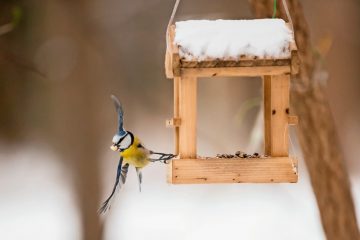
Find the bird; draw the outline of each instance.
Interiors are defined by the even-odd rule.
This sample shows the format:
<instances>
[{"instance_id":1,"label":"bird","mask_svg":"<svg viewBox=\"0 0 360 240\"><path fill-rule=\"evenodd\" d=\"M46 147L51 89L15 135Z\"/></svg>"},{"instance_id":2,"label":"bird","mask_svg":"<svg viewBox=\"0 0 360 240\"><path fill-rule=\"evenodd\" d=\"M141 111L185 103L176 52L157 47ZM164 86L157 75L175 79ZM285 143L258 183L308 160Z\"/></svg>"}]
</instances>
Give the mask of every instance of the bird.
<instances>
[{"instance_id":1,"label":"bird","mask_svg":"<svg viewBox=\"0 0 360 240\"><path fill-rule=\"evenodd\" d=\"M155 152L144 147L144 146L138 137L134 136L132 132L125 130L123 118L124 118L124 112L121 104L117 97L111 94L111 99L113 100L117 114L118 120L118 128L116 133L112 139L112 144L109 148L113 151L119 152L120 158L118 164L115 182L112 191L110 195L102 204L99 210L100 213L105 213L110 207L110 203L114 196L117 188L120 188L122 184L125 184L129 167L132 166L135 168L137 174L138 180L139 190L141 193L142 175L142 169L150 163L159 161L165 163L175 157L177 155Z\"/></svg>"}]
</instances>

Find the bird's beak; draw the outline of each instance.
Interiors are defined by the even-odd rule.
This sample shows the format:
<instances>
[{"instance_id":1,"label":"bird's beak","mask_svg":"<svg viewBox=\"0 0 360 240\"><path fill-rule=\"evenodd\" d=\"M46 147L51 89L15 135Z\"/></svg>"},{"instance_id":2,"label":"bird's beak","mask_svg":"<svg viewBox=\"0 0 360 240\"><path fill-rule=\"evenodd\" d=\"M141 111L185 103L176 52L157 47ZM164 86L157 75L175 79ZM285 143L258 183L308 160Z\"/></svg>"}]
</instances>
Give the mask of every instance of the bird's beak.
<instances>
[{"instance_id":1,"label":"bird's beak","mask_svg":"<svg viewBox=\"0 0 360 240\"><path fill-rule=\"evenodd\" d=\"M113 151L117 151L118 149L118 147L114 144L110 146L110 149Z\"/></svg>"}]
</instances>

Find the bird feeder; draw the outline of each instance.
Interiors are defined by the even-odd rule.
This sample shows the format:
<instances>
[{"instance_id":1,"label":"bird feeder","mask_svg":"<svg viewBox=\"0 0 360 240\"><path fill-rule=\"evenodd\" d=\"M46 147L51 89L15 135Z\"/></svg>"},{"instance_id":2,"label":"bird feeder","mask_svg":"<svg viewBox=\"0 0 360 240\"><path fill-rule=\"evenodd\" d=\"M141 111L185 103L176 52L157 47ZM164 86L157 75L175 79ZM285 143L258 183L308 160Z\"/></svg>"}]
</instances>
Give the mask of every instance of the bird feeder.
<instances>
[{"instance_id":1,"label":"bird feeder","mask_svg":"<svg viewBox=\"0 0 360 240\"><path fill-rule=\"evenodd\" d=\"M297 116L290 116L290 76L299 72L299 59L296 45L294 40L292 27L280 19L272 20L276 23L271 24L271 19L262 19L269 22L264 25L260 20L221 20L211 21L197 20L178 22L174 25L169 24L167 34L167 46L165 63L166 77L174 80L174 115L172 119L166 121L167 126L175 128L175 152L179 155L179 159L172 160L169 165L168 182L174 184L225 183L295 183L298 179L296 158L289 156L289 137L288 126L297 123ZM264 127L265 157L257 158L234 158L198 157L197 152L196 130L197 122L197 80L204 77L208 78L219 77L261 77L263 82ZM286 36L289 41L280 38L280 52L275 52L271 37L279 31L284 31L291 36ZM233 46L242 41L241 36L246 36L251 40L244 46ZM227 28L234 39L234 42L221 34L226 34ZM214 43L218 46L211 50ZM221 49L225 49L225 54L221 53ZM276 28L272 34L271 28ZM196 43L200 50L197 51ZM191 45L193 40L195 47ZM258 45L255 41L261 41ZM255 53L259 50L260 54ZM217 53L216 49L220 49Z\"/></svg>"}]
</instances>

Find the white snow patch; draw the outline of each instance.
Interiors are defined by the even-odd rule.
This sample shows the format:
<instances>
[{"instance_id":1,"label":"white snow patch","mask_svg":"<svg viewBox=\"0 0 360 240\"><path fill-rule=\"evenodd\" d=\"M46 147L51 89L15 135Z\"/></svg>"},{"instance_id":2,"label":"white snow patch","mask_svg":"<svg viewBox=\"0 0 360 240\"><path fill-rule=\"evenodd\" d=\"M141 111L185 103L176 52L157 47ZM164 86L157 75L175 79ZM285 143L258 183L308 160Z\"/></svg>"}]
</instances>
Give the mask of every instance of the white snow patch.
<instances>
[{"instance_id":1,"label":"white snow patch","mask_svg":"<svg viewBox=\"0 0 360 240\"><path fill-rule=\"evenodd\" d=\"M81 239L81 221L79 213L76 207L76 202L71 185L70 178L65 167L54 153L49 150L48 146L39 144L29 145L25 143L19 143L20 148L16 148L0 143L0 238L6 240L16 240L20 239L35 240L72 240Z\"/></svg>"},{"instance_id":2,"label":"white snow patch","mask_svg":"<svg viewBox=\"0 0 360 240\"><path fill-rule=\"evenodd\" d=\"M192 20L176 22L175 38L174 41L179 47L179 54L181 58L190 61L202 61L208 59L213 59L236 60L242 57L254 57L264 59L282 59L291 57L290 47L290 43L294 41L292 32L286 25L285 21L281 19L267 19L245 20L223 20Z\"/></svg>"}]
</instances>

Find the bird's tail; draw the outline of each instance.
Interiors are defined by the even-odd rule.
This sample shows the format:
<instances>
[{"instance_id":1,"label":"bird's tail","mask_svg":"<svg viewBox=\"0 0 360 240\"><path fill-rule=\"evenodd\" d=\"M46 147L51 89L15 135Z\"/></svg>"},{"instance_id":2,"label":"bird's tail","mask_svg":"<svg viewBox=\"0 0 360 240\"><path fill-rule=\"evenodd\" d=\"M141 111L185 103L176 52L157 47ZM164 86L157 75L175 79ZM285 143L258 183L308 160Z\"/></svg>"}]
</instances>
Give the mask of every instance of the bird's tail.
<instances>
[{"instance_id":1,"label":"bird's tail","mask_svg":"<svg viewBox=\"0 0 360 240\"><path fill-rule=\"evenodd\" d=\"M137 176L138 176L139 191L141 192L142 177L142 175L141 168L136 167Z\"/></svg>"}]
</instances>

